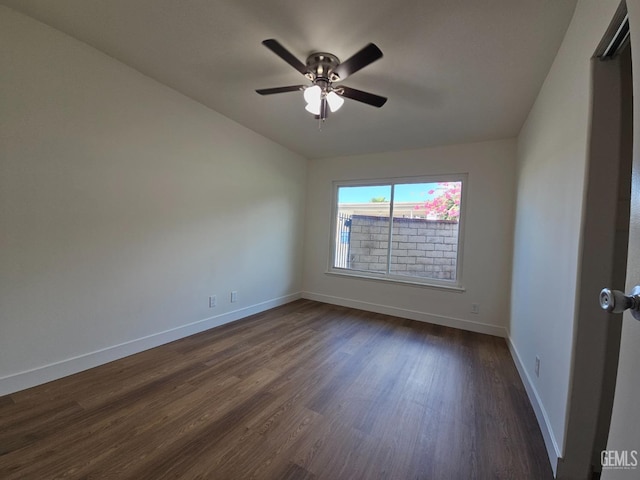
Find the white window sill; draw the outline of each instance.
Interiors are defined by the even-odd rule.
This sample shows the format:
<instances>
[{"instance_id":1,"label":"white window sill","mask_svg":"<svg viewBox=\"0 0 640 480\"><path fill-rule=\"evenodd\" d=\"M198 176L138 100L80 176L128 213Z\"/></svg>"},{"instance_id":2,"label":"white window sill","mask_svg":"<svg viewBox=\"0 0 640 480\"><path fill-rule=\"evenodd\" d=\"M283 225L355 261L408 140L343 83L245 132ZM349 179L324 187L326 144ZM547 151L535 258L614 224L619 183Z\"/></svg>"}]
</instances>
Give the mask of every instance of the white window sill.
<instances>
[{"instance_id":1,"label":"white window sill","mask_svg":"<svg viewBox=\"0 0 640 480\"><path fill-rule=\"evenodd\" d=\"M324 274L346 278L352 278L371 281L395 284L410 285L410 286L449 291L456 293L462 293L467 290L461 285L452 285L437 283L429 283L400 279L396 277L378 276L368 275L357 272L337 270L328 270Z\"/></svg>"}]
</instances>

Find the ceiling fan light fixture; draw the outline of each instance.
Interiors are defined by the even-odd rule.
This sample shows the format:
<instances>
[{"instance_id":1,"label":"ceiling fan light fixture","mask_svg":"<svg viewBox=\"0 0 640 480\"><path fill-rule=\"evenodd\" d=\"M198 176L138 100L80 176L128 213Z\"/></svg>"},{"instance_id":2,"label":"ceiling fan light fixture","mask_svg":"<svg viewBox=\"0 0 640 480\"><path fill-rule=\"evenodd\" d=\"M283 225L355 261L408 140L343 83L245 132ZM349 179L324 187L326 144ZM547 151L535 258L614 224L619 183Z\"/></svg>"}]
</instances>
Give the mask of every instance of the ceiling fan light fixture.
<instances>
[{"instance_id":1,"label":"ceiling fan light fixture","mask_svg":"<svg viewBox=\"0 0 640 480\"><path fill-rule=\"evenodd\" d=\"M305 110L309 112L314 115L320 115L320 102L319 102L315 104L309 103L306 105Z\"/></svg>"},{"instance_id":2,"label":"ceiling fan light fixture","mask_svg":"<svg viewBox=\"0 0 640 480\"><path fill-rule=\"evenodd\" d=\"M307 103L313 105L318 105L318 109L320 104L322 91L321 87L317 85L314 85L309 87L304 90L304 98Z\"/></svg>"},{"instance_id":3,"label":"ceiling fan light fixture","mask_svg":"<svg viewBox=\"0 0 640 480\"><path fill-rule=\"evenodd\" d=\"M313 85L305 89L303 94L304 98L307 103L306 110L314 115L320 115L321 106L321 102L323 94L323 91L321 87L317 85Z\"/></svg>"},{"instance_id":4,"label":"ceiling fan light fixture","mask_svg":"<svg viewBox=\"0 0 640 480\"><path fill-rule=\"evenodd\" d=\"M332 91L327 94L326 98L329 106L329 108L332 113L335 112L340 109L344 102L344 99L333 91Z\"/></svg>"}]
</instances>

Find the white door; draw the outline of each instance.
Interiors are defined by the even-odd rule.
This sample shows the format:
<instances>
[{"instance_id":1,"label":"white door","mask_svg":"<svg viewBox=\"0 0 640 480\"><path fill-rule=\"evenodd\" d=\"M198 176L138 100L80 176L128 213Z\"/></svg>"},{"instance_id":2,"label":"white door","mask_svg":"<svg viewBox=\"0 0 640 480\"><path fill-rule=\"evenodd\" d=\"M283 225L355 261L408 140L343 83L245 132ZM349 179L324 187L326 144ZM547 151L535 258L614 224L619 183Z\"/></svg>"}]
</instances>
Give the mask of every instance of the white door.
<instances>
[{"instance_id":1,"label":"white door","mask_svg":"<svg viewBox=\"0 0 640 480\"><path fill-rule=\"evenodd\" d=\"M627 479L640 479L640 321L634 319L629 312L624 312L617 380L610 428L606 451L602 453L603 470L602 480ZM635 285L640 285L640 0L627 0L631 35L632 61L634 69L634 142L630 229L627 270L626 291L630 292Z\"/></svg>"}]
</instances>

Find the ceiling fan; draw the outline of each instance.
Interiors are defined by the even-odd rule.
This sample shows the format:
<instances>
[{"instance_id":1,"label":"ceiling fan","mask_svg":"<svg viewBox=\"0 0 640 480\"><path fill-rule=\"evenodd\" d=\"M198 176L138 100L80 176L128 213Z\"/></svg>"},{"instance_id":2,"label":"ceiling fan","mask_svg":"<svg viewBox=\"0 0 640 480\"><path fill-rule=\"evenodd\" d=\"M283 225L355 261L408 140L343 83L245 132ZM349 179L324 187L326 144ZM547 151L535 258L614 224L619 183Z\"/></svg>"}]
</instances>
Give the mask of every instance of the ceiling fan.
<instances>
[{"instance_id":1,"label":"ceiling fan","mask_svg":"<svg viewBox=\"0 0 640 480\"><path fill-rule=\"evenodd\" d=\"M323 52L313 53L308 57L305 65L275 39L268 39L261 42L264 45L312 82L311 85L297 85L255 90L259 95L267 95L297 91L303 91L307 104L306 109L322 122L327 118L329 111L334 112L338 110L344 102L344 97L377 107L381 107L386 103L387 98L352 88L343 85L335 86L334 83L339 82L377 60L383 56L381 51L375 44L370 43L345 61L341 62L335 55Z\"/></svg>"}]
</instances>

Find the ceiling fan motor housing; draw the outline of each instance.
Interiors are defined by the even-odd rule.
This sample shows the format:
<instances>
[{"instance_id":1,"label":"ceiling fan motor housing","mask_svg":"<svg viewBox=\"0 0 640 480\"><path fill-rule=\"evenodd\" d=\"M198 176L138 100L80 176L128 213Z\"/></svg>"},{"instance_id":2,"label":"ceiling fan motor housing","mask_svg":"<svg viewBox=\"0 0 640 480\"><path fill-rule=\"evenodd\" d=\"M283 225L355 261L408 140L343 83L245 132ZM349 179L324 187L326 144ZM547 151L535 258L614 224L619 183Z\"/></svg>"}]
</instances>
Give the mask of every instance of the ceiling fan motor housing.
<instances>
[{"instance_id":1,"label":"ceiling fan motor housing","mask_svg":"<svg viewBox=\"0 0 640 480\"><path fill-rule=\"evenodd\" d=\"M307 59L306 64L309 71L306 76L317 85L318 81L323 81L329 84L332 82L339 80L339 76L332 71L340 64L339 59L333 54L322 52L318 52L310 55Z\"/></svg>"}]
</instances>

